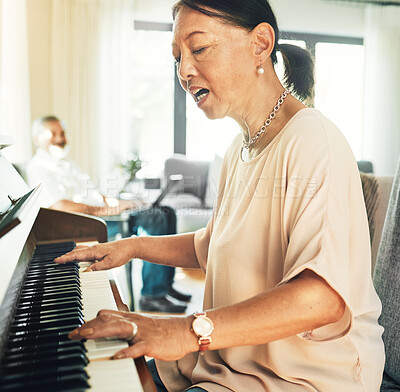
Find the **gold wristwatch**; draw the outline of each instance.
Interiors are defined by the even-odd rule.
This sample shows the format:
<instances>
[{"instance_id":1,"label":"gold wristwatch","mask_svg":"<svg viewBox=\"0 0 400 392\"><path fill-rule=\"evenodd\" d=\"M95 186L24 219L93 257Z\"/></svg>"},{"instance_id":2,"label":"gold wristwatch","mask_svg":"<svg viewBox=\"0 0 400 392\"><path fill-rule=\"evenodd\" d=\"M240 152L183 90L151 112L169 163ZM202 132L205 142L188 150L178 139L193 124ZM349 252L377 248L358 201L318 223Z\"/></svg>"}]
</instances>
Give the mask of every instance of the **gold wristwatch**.
<instances>
[{"instance_id":1,"label":"gold wristwatch","mask_svg":"<svg viewBox=\"0 0 400 392\"><path fill-rule=\"evenodd\" d=\"M192 329L198 338L199 350L200 352L207 351L208 347L211 342L211 334L214 330L214 326L212 320L206 316L206 312L197 312L193 313L194 319L192 323Z\"/></svg>"}]
</instances>

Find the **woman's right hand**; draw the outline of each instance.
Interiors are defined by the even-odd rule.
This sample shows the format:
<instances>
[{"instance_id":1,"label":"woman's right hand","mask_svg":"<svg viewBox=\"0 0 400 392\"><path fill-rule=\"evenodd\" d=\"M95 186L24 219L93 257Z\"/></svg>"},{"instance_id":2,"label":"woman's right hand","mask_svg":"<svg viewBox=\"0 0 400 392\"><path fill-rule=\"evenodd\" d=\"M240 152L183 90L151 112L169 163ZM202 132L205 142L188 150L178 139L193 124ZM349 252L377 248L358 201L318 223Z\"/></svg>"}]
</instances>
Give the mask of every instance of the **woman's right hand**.
<instances>
[{"instance_id":1,"label":"woman's right hand","mask_svg":"<svg viewBox=\"0 0 400 392\"><path fill-rule=\"evenodd\" d=\"M134 238L129 238L118 241L111 242L90 246L79 246L72 251L65 254L53 260L57 263L62 264L70 262L93 261L94 263L85 271L95 271L111 269L117 267L122 266L133 258L132 245Z\"/></svg>"}]
</instances>

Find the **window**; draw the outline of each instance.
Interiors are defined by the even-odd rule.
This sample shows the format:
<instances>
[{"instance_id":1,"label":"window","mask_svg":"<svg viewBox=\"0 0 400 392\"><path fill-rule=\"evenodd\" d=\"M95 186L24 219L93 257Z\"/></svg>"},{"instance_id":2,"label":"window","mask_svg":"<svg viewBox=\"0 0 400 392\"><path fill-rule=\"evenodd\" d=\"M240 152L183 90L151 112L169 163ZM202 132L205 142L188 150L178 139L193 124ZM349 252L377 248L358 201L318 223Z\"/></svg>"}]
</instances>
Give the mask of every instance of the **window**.
<instances>
[{"instance_id":1,"label":"window","mask_svg":"<svg viewBox=\"0 0 400 392\"><path fill-rule=\"evenodd\" d=\"M317 43L315 53L316 86L315 87L315 107L336 124L345 136L357 160L361 160L362 156L363 124L363 94L364 73L359 71L364 69L364 47L361 45L357 45L326 43Z\"/></svg>"},{"instance_id":2,"label":"window","mask_svg":"<svg viewBox=\"0 0 400 392\"><path fill-rule=\"evenodd\" d=\"M186 102L187 102L186 111L187 120L186 137L186 154L189 159L202 160L213 160L216 155L223 157L227 149L236 135L241 131L238 125L234 120L228 118L213 120L208 119L202 111L197 106L191 96L187 95Z\"/></svg>"},{"instance_id":3,"label":"window","mask_svg":"<svg viewBox=\"0 0 400 392\"><path fill-rule=\"evenodd\" d=\"M307 48L315 57L315 86L314 107L319 110L327 117L336 124L346 138L357 160L361 160L363 151L363 106L364 92L363 88L364 80L364 51L363 40L359 38L338 37L296 33L283 33L284 38L281 42L290 43ZM283 73L283 66L278 64L277 71Z\"/></svg>"},{"instance_id":4,"label":"window","mask_svg":"<svg viewBox=\"0 0 400 392\"><path fill-rule=\"evenodd\" d=\"M163 159L174 152L185 153L190 159L205 160L212 160L215 155L223 155L233 139L240 131L239 127L232 119L210 120L199 110L191 97L184 94L174 73L173 63L170 46L172 26L167 24L142 22L135 22L136 34L134 48L136 54L134 70L136 79L133 104L135 133L139 141L139 151L150 158L156 156ZM315 76L316 80L314 106L335 123L346 137L357 160L362 159L363 136L362 130L363 122L363 85L364 53L363 40L359 38L340 37L288 32L283 32L279 43L291 43L307 49L315 56ZM278 62L276 69L279 77L283 77L283 64L278 52Z\"/></svg>"},{"instance_id":5,"label":"window","mask_svg":"<svg viewBox=\"0 0 400 392\"><path fill-rule=\"evenodd\" d=\"M155 162L162 166L165 159L173 154L174 128L174 65L171 51L172 33L168 31L154 31L136 30L132 44L133 60L132 114L133 119L131 140L132 150L138 151L142 159L148 162Z\"/></svg>"}]
</instances>

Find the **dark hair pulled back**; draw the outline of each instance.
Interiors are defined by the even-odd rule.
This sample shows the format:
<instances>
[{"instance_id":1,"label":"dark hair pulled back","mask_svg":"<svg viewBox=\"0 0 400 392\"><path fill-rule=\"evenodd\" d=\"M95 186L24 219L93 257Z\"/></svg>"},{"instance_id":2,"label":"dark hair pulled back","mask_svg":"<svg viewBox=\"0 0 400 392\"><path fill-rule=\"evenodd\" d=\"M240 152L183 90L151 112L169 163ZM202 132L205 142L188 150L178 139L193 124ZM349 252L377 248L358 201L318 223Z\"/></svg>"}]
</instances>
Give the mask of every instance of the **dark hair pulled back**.
<instances>
[{"instance_id":1,"label":"dark hair pulled back","mask_svg":"<svg viewBox=\"0 0 400 392\"><path fill-rule=\"evenodd\" d=\"M228 24L246 29L251 32L258 24L265 22L271 25L275 32L275 45L271 55L272 62L276 65L277 59L276 51L279 50L283 57L285 69L283 84L302 100L309 98L313 95L314 80L313 61L309 52L299 47L288 44L278 44L279 36L279 30L275 16L271 7L267 0L178 0L173 7L172 13L174 20L181 7L185 6L209 16L219 18Z\"/></svg>"}]
</instances>

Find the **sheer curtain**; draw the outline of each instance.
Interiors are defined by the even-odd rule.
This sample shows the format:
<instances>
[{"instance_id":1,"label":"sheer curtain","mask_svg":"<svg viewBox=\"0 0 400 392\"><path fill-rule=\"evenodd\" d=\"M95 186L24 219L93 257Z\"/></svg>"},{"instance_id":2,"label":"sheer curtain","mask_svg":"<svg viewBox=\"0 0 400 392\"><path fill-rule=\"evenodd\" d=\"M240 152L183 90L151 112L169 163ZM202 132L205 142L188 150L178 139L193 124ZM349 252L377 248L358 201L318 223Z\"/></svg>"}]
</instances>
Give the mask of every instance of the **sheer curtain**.
<instances>
[{"instance_id":1,"label":"sheer curtain","mask_svg":"<svg viewBox=\"0 0 400 392\"><path fill-rule=\"evenodd\" d=\"M400 155L400 100L399 96L400 86L400 6L387 6L383 7L369 6L366 10L366 23L364 40L366 57L365 70L364 145L364 158L373 161L376 174L381 175L393 175Z\"/></svg>"},{"instance_id":2,"label":"sheer curtain","mask_svg":"<svg viewBox=\"0 0 400 392\"><path fill-rule=\"evenodd\" d=\"M4 153L11 162L25 162L31 155L31 143L29 135L30 123L30 97L29 74L28 42L27 27L27 13L26 0L2 0L0 4L1 6L1 42L0 67L1 71L0 82L0 134L11 135L14 140L14 146L6 149Z\"/></svg>"},{"instance_id":3,"label":"sheer curtain","mask_svg":"<svg viewBox=\"0 0 400 392\"><path fill-rule=\"evenodd\" d=\"M117 0L111 1L103 0L101 9L100 40L100 56L98 65L99 87L99 112L97 130L97 148L100 153L96 155L98 172L102 174L102 180L99 185L103 192L115 197L119 187L123 186L123 179L117 178L118 173L114 169L118 157L125 158L129 153L132 128L132 91L133 87L132 78L133 71L132 52L129 48L132 44L134 29L133 0Z\"/></svg>"},{"instance_id":4,"label":"sheer curtain","mask_svg":"<svg viewBox=\"0 0 400 392\"><path fill-rule=\"evenodd\" d=\"M110 152L117 150L123 145L124 136L129 129L129 104L126 91L129 86L129 61L127 60L129 31L133 31L133 0L58 0L52 2L52 77L54 114L66 120L68 127L68 138L71 145L71 156L79 165L96 179L106 174L111 162Z\"/></svg>"}]
</instances>

